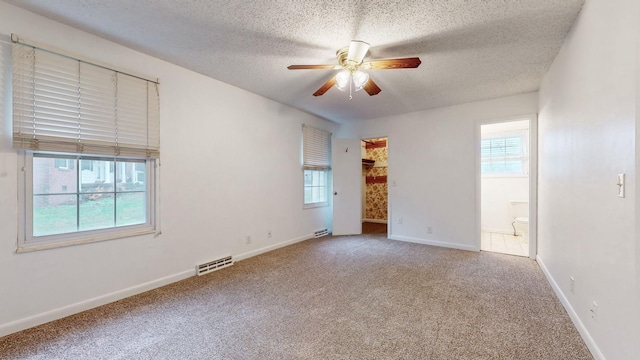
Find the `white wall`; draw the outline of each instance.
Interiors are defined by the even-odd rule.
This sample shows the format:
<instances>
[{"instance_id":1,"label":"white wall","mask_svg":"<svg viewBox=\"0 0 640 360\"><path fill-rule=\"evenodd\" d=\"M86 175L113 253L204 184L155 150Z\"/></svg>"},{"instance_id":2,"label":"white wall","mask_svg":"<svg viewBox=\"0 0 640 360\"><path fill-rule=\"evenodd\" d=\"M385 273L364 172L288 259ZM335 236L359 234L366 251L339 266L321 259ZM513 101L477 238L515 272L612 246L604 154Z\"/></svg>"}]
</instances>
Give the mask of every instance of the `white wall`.
<instances>
[{"instance_id":1,"label":"white wall","mask_svg":"<svg viewBox=\"0 0 640 360\"><path fill-rule=\"evenodd\" d=\"M485 231L512 234L513 230L512 223L518 211L526 212L519 216L528 216L527 205L524 204L512 205L511 201L528 201L529 197L529 178L524 176L510 177L489 176L481 178L481 229Z\"/></svg>"},{"instance_id":2,"label":"white wall","mask_svg":"<svg viewBox=\"0 0 640 360\"><path fill-rule=\"evenodd\" d=\"M0 336L31 326L193 275L195 264L227 255L243 258L276 247L308 238L314 230L330 226L330 207L303 210L302 172L300 162L301 124L305 123L334 132L334 124L305 113L49 20L0 2L0 114ZM160 236L143 236L16 255L17 217L17 154L11 147L11 128L10 45L5 42L12 32L29 39L136 72L160 78L161 124ZM243 239L251 235L254 243L247 245ZM266 239L269 229L274 238Z\"/></svg>"},{"instance_id":3,"label":"white wall","mask_svg":"<svg viewBox=\"0 0 640 360\"><path fill-rule=\"evenodd\" d=\"M388 136L389 156L389 195L390 207L389 222L391 238L401 240L479 251L478 198L479 194L476 179L477 166L476 162L479 122L494 119L530 114L537 112L537 92L487 101L478 102L378 119L367 120L341 126L337 138L371 138ZM432 227L433 233L429 235L427 227ZM397 223L402 217L402 224Z\"/></svg>"},{"instance_id":4,"label":"white wall","mask_svg":"<svg viewBox=\"0 0 640 360\"><path fill-rule=\"evenodd\" d=\"M553 286L596 357L610 359L636 359L640 353L640 325L638 321L638 235L636 231L637 175L636 131L638 123L638 63L637 52L640 11L638 0L588 0L561 50L544 79L539 92L539 194L538 261L546 272ZM616 197L616 173L627 173L627 197ZM590 305L595 300L599 306L596 322L590 314ZM575 277L575 294L570 291L569 276Z\"/></svg>"}]
</instances>

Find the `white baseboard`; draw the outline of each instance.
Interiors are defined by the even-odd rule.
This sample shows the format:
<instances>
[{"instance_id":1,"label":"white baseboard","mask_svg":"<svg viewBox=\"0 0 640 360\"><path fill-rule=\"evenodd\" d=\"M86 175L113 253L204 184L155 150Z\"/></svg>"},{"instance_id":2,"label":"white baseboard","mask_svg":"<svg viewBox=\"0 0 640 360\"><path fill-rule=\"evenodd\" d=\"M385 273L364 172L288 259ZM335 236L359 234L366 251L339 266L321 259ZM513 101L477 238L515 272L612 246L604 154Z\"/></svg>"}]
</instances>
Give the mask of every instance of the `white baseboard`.
<instances>
[{"instance_id":1,"label":"white baseboard","mask_svg":"<svg viewBox=\"0 0 640 360\"><path fill-rule=\"evenodd\" d=\"M461 250L474 251L476 252L480 250L479 246L468 245L446 242L416 238L395 235L391 235L388 239L395 240L416 243L435 246L442 247L457 249Z\"/></svg>"},{"instance_id":2,"label":"white baseboard","mask_svg":"<svg viewBox=\"0 0 640 360\"><path fill-rule=\"evenodd\" d=\"M372 219L362 219L362 222L379 223L383 224L387 224L388 222L388 220Z\"/></svg>"},{"instance_id":3,"label":"white baseboard","mask_svg":"<svg viewBox=\"0 0 640 360\"><path fill-rule=\"evenodd\" d=\"M591 336L573 307L571 305L565 295L561 290L559 286L548 270L540 256L536 256L536 260L545 275L556 295L566 310L592 355L597 360L605 360L604 356Z\"/></svg>"},{"instance_id":4,"label":"white baseboard","mask_svg":"<svg viewBox=\"0 0 640 360\"><path fill-rule=\"evenodd\" d=\"M234 261L239 261L271 251L290 245L307 240L313 238L313 234L309 234L303 236L286 241L271 245L244 253L233 256Z\"/></svg>"},{"instance_id":5,"label":"white baseboard","mask_svg":"<svg viewBox=\"0 0 640 360\"><path fill-rule=\"evenodd\" d=\"M4 324L0 324L0 337L69 316L75 314L138 294L194 276L196 270L190 269L185 271L121 290L79 302L31 316Z\"/></svg>"}]
</instances>

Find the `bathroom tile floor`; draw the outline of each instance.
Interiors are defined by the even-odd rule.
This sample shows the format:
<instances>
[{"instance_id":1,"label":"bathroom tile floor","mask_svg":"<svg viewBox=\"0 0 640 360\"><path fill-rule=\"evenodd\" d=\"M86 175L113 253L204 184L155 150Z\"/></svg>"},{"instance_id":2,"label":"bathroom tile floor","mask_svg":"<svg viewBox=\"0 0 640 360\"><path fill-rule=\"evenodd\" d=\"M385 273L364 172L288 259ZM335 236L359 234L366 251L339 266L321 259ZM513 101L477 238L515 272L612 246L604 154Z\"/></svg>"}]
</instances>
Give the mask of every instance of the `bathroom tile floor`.
<instances>
[{"instance_id":1,"label":"bathroom tile floor","mask_svg":"<svg viewBox=\"0 0 640 360\"><path fill-rule=\"evenodd\" d=\"M481 250L506 254L521 256L529 256L529 245L528 241L523 241L523 236L514 236L511 234L506 234L485 232L481 232Z\"/></svg>"}]
</instances>

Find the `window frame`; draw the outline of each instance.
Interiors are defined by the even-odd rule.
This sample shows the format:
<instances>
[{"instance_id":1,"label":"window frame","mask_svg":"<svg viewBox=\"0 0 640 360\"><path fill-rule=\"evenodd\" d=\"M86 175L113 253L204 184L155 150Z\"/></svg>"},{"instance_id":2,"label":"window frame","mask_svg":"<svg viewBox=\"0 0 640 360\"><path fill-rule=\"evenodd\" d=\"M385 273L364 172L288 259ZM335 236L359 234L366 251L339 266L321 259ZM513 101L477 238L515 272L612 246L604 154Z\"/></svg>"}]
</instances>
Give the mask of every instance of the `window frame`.
<instances>
[{"instance_id":1,"label":"window frame","mask_svg":"<svg viewBox=\"0 0 640 360\"><path fill-rule=\"evenodd\" d=\"M529 164L530 160L529 143L529 135L527 130L515 130L513 131L492 132L480 137L480 145L484 140L504 139L520 137L522 146L521 149L523 154L521 157L507 158L502 158L502 160L494 160L497 161L501 161L512 160L521 162L522 166L522 172L514 173L515 172L492 173L482 173L482 164L485 162L492 162L492 160L485 160L482 157L482 149L480 149L480 176L489 178L512 177L529 177Z\"/></svg>"},{"instance_id":2,"label":"window frame","mask_svg":"<svg viewBox=\"0 0 640 360\"><path fill-rule=\"evenodd\" d=\"M96 242L100 241L132 237L147 234L158 233L159 226L158 219L158 183L159 179L158 160L153 158L123 157L106 157L102 155L82 155L78 154L38 152L20 150L18 158L18 190L19 221L17 245L17 253L29 252L34 251ZM34 154L45 157L77 159L85 158L111 160L118 159L124 160L145 161L147 174L146 189L146 208L147 218L144 224L117 226L102 229L78 231L74 232L41 236L33 236L33 162ZM74 171L82 171L77 165Z\"/></svg>"}]
</instances>

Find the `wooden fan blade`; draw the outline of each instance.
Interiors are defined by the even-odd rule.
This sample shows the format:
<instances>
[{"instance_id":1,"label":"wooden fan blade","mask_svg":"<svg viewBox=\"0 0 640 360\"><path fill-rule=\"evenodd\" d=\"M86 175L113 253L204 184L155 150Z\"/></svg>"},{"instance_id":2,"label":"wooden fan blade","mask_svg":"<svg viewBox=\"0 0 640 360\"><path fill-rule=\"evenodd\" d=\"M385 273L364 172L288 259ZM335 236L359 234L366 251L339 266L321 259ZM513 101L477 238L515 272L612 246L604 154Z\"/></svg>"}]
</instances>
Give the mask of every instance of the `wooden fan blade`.
<instances>
[{"instance_id":1,"label":"wooden fan blade","mask_svg":"<svg viewBox=\"0 0 640 360\"><path fill-rule=\"evenodd\" d=\"M321 96L333 86L335 85L336 81L336 77L334 76L317 90L313 95L314 96Z\"/></svg>"},{"instance_id":2,"label":"wooden fan blade","mask_svg":"<svg viewBox=\"0 0 640 360\"><path fill-rule=\"evenodd\" d=\"M361 67L363 69L369 69L374 70L387 69L410 68L417 68L421 64L421 60L417 57L410 58L400 58L396 59L376 60L370 61L362 64Z\"/></svg>"},{"instance_id":3,"label":"wooden fan blade","mask_svg":"<svg viewBox=\"0 0 640 360\"><path fill-rule=\"evenodd\" d=\"M291 65L287 67L287 68L291 70L308 69L340 69L340 65Z\"/></svg>"},{"instance_id":4,"label":"wooden fan blade","mask_svg":"<svg viewBox=\"0 0 640 360\"><path fill-rule=\"evenodd\" d=\"M377 94L381 92L381 90L377 85L372 79L370 76L369 79L367 83L363 86L363 89L371 96L377 95Z\"/></svg>"}]
</instances>

